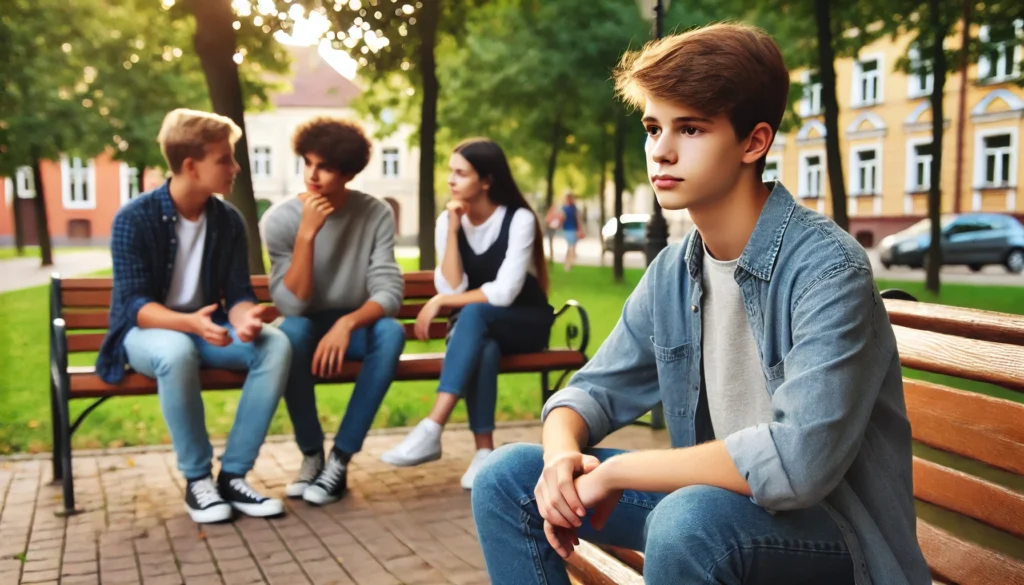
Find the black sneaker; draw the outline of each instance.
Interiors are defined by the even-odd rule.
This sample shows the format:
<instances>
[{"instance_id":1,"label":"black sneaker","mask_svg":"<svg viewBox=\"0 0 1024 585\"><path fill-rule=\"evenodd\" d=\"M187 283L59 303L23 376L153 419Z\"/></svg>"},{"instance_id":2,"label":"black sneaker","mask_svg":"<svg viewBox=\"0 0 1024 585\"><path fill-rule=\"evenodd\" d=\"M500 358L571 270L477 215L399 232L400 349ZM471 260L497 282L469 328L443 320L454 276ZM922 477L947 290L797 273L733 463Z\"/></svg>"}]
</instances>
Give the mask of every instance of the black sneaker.
<instances>
[{"instance_id":1,"label":"black sneaker","mask_svg":"<svg viewBox=\"0 0 1024 585\"><path fill-rule=\"evenodd\" d=\"M281 500L263 496L254 490L246 481L244 477L223 472L218 477L219 489L224 498L230 506L249 516L258 517L265 517L283 514L284 506Z\"/></svg>"},{"instance_id":2,"label":"black sneaker","mask_svg":"<svg viewBox=\"0 0 1024 585\"><path fill-rule=\"evenodd\" d=\"M317 505L325 505L336 501L343 497L347 489L347 466L345 462L337 452L332 450L323 469L312 484L303 492L303 499L307 502Z\"/></svg>"},{"instance_id":3,"label":"black sneaker","mask_svg":"<svg viewBox=\"0 0 1024 585\"><path fill-rule=\"evenodd\" d=\"M301 498L307 488L311 485L324 469L325 461L323 452L322 451L313 455L304 455L298 476L293 482L287 485L286 490L286 495L290 498Z\"/></svg>"},{"instance_id":4,"label":"black sneaker","mask_svg":"<svg viewBox=\"0 0 1024 585\"><path fill-rule=\"evenodd\" d=\"M185 497L185 508L194 522L202 524L220 522L230 519L232 515L232 508L221 495L211 476L188 481Z\"/></svg>"}]
</instances>

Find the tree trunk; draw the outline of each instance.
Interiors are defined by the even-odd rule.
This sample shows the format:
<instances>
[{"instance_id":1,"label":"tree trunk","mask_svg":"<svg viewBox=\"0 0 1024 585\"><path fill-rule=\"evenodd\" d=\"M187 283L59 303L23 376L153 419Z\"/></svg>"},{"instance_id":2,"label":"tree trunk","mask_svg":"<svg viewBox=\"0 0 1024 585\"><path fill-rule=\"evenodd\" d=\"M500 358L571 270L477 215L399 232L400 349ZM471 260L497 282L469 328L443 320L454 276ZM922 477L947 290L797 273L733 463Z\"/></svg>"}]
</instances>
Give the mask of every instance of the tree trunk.
<instances>
[{"instance_id":1,"label":"tree trunk","mask_svg":"<svg viewBox=\"0 0 1024 585\"><path fill-rule=\"evenodd\" d=\"M546 173L546 178L547 184L545 202L545 214L550 214L554 203L554 180L557 168L557 160L561 144L560 116L553 125L553 130L551 146ZM549 264L554 265L554 238L555 230L547 227L549 238L549 245L550 251Z\"/></svg>"},{"instance_id":2,"label":"tree trunk","mask_svg":"<svg viewBox=\"0 0 1024 585\"><path fill-rule=\"evenodd\" d=\"M35 183L35 190L34 203L38 238L41 256L41 266L52 266L53 260L50 233L48 223L47 213L44 196L41 168L41 160L37 153L33 153L32 164L33 179Z\"/></svg>"},{"instance_id":3,"label":"tree trunk","mask_svg":"<svg viewBox=\"0 0 1024 585\"><path fill-rule=\"evenodd\" d=\"M214 112L232 119L243 131L243 135L236 144L235 156L241 168L234 185L233 192L228 195L229 201L238 208L244 218L248 233L249 268L252 274L265 274L257 212L252 181L244 117L244 103L237 65L234 60L235 48L235 32L232 25L234 18L229 0L194 0L188 4L196 22L194 44L196 52L200 58Z\"/></svg>"},{"instance_id":4,"label":"tree trunk","mask_svg":"<svg viewBox=\"0 0 1024 585\"><path fill-rule=\"evenodd\" d=\"M435 173L435 151L437 124L437 108L439 89L439 84L436 73L435 49L439 16L438 2L425 2L420 14L421 24L420 60L422 75L422 86L423 96L421 110L419 184L419 225L418 242L420 253L419 266L421 270L432 270L436 264L436 254L434 238L435 206L434 181Z\"/></svg>"},{"instance_id":5,"label":"tree trunk","mask_svg":"<svg viewBox=\"0 0 1024 585\"><path fill-rule=\"evenodd\" d=\"M815 0L815 7L819 68L822 85L822 99L825 117L827 170L833 207L833 220L844 230L849 231L849 222L847 212L847 198L844 180L839 142L840 135L838 127L838 105L836 97L836 79L830 17L830 0Z\"/></svg>"},{"instance_id":6,"label":"tree trunk","mask_svg":"<svg viewBox=\"0 0 1024 585\"><path fill-rule=\"evenodd\" d=\"M616 229L614 237L614 282L622 282L624 278L624 265L623 261L624 249L624 236L621 218L623 210L623 194L625 186L625 176L624 159L626 136L625 117L620 113L616 122L614 142L614 167L615 199L614 208L616 224Z\"/></svg>"},{"instance_id":7,"label":"tree trunk","mask_svg":"<svg viewBox=\"0 0 1024 585\"><path fill-rule=\"evenodd\" d=\"M608 161L606 156L602 156L600 177L598 185L599 213L599 218L598 235L601 240L603 246L603 236L600 232L607 220L606 213L605 193L607 178L607 169Z\"/></svg>"},{"instance_id":8,"label":"tree trunk","mask_svg":"<svg viewBox=\"0 0 1024 585\"><path fill-rule=\"evenodd\" d=\"M968 49L970 38L970 24L971 0L962 0L960 67L960 82L957 123L955 176L953 209L953 213L960 213L962 204L964 135L966 112L966 98L968 83Z\"/></svg>"},{"instance_id":9,"label":"tree trunk","mask_svg":"<svg viewBox=\"0 0 1024 585\"><path fill-rule=\"evenodd\" d=\"M15 239L15 245L17 256L24 256L24 242L25 238L23 221L20 210L22 195L20 188L20 183L17 176L17 170L14 174L14 193L8 194L13 200L11 207Z\"/></svg>"},{"instance_id":10,"label":"tree trunk","mask_svg":"<svg viewBox=\"0 0 1024 585\"><path fill-rule=\"evenodd\" d=\"M940 288L940 273L942 262L940 212L941 214L941 187L940 183L943 147L943 95L947 72L943 41L947 34L948 23L943 22L941 11L940 0L929 0L930 26L933 37L932 41L933 89L930 99L933 117L932 126L932 158L928 204L931 237L926 264L926 289L938 295Z\"/></svg>"}]
</instances>

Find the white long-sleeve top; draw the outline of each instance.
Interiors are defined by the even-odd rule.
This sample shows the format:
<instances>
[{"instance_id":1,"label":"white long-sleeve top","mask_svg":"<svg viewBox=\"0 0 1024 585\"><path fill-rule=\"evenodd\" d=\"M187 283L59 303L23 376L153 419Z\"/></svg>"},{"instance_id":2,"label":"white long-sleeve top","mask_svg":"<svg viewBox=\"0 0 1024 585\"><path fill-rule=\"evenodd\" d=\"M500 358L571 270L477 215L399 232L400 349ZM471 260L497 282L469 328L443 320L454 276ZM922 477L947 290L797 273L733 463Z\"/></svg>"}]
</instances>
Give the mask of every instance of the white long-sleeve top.
<instances>
[{"instance_id":1,"label":"white long-sleeve top","mask_svg":"<svg viewBox=\"0 0 1024 585\"><path fill-rule=\"evenodd\" d=\"M507 253L494 280L483 284L480 288L490 303L496 306L510 306L522 290L527 274L536 275L536 268L532 258L535 235L535 217L529 209L519 208L515 212L510 225ZM461 226L471 249L477 254L485 252L497 241L507 210L507 206L499 206L484 223L474 226L465 214L461 218ZM439 294L457 294L468 290L468 275L463 271L462 281L454 286L445 279L439 262L434 275L435 286ZM435 227L435 246L442 263L448 244L448 213L445 209L438 218Z\"/></svg>"}]
</instances>

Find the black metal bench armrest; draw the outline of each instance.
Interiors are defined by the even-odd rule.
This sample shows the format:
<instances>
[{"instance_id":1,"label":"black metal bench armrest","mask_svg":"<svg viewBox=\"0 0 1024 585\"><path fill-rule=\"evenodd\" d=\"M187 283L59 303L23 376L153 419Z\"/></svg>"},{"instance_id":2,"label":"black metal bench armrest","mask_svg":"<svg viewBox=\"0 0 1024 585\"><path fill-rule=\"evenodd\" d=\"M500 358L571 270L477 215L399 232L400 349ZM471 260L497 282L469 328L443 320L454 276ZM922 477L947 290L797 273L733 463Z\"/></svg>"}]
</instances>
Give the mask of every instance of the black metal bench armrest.
<instances>
[{"instance_id":1,"label":"black metal bench armrest","mask_svg":"<svg viewBox=\"0 0 1024 585\"><path fill-rule=\"evenodd\" d=\"M587 312L577 301L570 299L559 309L555 313L556 322L561 317L568 315L574 310L577 316L579 323L571 320L565 324L565 342L566 348L578 351L586 357L586 351L589 343L590 333L590 327L589 318Z\"/></svg>"}]
</instances>

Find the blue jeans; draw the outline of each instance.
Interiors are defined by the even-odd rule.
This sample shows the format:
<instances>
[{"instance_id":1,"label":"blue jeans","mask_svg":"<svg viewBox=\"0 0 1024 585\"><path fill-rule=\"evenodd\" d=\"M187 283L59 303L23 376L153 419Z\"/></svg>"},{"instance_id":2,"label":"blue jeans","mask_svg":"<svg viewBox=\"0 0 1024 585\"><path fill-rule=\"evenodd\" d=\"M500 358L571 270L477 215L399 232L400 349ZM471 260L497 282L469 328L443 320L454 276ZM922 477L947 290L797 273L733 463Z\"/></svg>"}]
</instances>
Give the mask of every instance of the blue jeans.
<instances>
[{"instance_id":1,"label":"blue jeans","mask_svg":"<svg viewBox=\"0 0 1024 585\"><path fill-rule=\"evenodd\" d=\"M577 536L596 544L609 544L645 552L644 580L649 584L754 584L783 583L795 585L827 583L838 585L854 584L853 564L842 533L827 511L820 505L792 512L769 513L745 497L723 489L706 486L692 486L667 494L626 491L602 530L596 532L585 518ZM540 445L514 444L501 447L487 459L475 480L472 492L473 512L488 571L494 585L569 584L563 561L546 540L533 492L543 467L543 451ZM594 448L588 452L603 461L623 451Z\"/></svg>"},{"instance_id":2,"label":"blue jeans","mask_svg":"<svg viewBox=\"0 0 1024 585\"><path fill-rule=\"evenodd\" d=\"M491 433L494 428L498 377L502 355L540 351L547 347L554 316L551 306L521 306L501 307L484 303L466 305L458 313L449 336L438 391L465 397L470 428L476 434Z\"/></svg>"},{"instance_id":3,"label":"blue jeans","mask_svg":"<svg viewBox=\"0 0 1024 585\"><path fill-rule=\"evenodd\" d=\"M124 344L131 367L138 372L157 380L159 401L176 452L179 470L190 480L210 475L213 454L205 423L204 407L201 396L200 367L248 371L233 424L222 459L222 470L232 474L244 475L252 468L284 390L291 358L291 349L285 336L274 327L264 327L259 336L249 344L239 341L233 329L228 325L233 342L225 347L213 346L198 336L170 330L132 328L125 337Z\"/></svg>"},{"instance_id":4,"label":"blue jeans","mask_svg":"<svg viewBox=\"0 0 1024 585\"><path fill-rule=\"evenodd\" d=\"M389 387L394 379L400 357L405 345L405 329L399 322L390 318L382 318L371 325L352 332L344 360L362 362L349 403L334 439L336 448L350 455L360 451L366 435ZM301 451L307 454L322 452L324 436L317 413L314 387L317 380L312 371L312 358L321 339L347 311L326 311L306 316L287 317L280 327L291 343L293 356L285 397L285 402L295 431L296 441Z\"/></svg>"}]
</instances>

